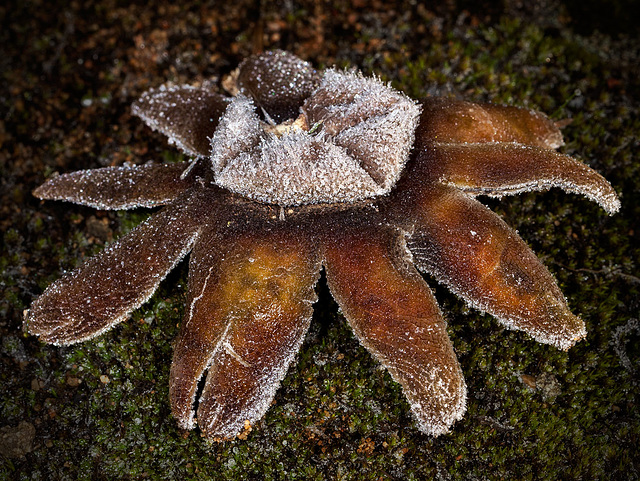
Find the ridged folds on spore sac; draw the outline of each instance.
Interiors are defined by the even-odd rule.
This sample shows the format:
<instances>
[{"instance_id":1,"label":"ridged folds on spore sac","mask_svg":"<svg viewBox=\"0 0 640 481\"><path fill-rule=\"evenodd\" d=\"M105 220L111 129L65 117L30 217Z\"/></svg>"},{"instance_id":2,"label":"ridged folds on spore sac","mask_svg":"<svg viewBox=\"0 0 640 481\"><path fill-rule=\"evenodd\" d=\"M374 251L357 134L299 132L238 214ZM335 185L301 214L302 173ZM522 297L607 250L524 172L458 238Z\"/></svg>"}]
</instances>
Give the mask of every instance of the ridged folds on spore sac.
<instances>
[{"instance_id":1,"label":"ridged folds on spore sac","mask_svg":"<svg viewBox=\"0 0 640 481\"><path fill-rule=\"evenodd\" d=\"M388 193L396 182L409 155L419 114L419 105L377 80L363 77L357 74L329 70L322 77L318 86L305 101L296 119L290 118L278 125L269 122L274 117L265 109L266 121L261 121L253 101L242 94L235 97L222 116L212 139L212 162L216 184L244 196L258 201L286 206L356 201ZM361 142L362 137L369 140L365 143Z\"/></svg>"},{"instance_id":2,"label":"ridged folds on spore sac","mask_svg":"<svg viewBox=\"0 0 640 481\"><path fill-rule=\"evenodd\" d=\"M621 205L610 183L586 165L554 150L563 144L556 124L538 111L432 97L416 103L376 79L330 69L319 73L308 63L282 50L254 55L243 62L228 84L236 96L228 99L210 87L168 86L146 92L134 105L133 112L195 159L181 164L111 167L54 176L33 192L38 198L64 200L103 209L123 209L165 205L158 213L73 272L51 285L32 305L26 316L28 330L46 342L63 345L90 339L122 321L150 297L166 274L191 251L187 305L172 361L169 390L173 414L183 429L199 427L208 439L232 439L262 418L302 343L311 320L315 283L324 267L328 286L358 339L402 387L421 431L435 436L447 432L466 410L466 385L435 298L418 271L428 272L476 308L491 314L508 328L524 330L536 340L566 350L587 334L584 322L571 313L554 279L520 237L495 214L475 199L476 194L499 196L557 187L586 196L614 214ZM198 385L206 375L202 395L196 400Z\"/></svg>"}]
</instances>

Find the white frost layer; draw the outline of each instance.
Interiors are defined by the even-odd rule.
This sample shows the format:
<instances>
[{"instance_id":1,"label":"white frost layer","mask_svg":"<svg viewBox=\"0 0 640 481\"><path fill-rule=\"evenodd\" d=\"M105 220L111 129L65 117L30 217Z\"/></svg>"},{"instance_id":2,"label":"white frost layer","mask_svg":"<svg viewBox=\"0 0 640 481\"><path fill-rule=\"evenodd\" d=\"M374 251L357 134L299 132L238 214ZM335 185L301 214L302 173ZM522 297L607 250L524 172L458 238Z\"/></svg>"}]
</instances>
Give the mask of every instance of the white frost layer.
<instances>
[{"instance_id":1,"label":"white frost layer","mask_svg":"<svg viewBox=\"0 0 640 481\"><path fill-rule=\"evenodd\" d=\"M221 172L226 165L244 152L251 151L264 137L264 132L262 128L252 100L241 94L234 98L219 121L219 125L211 140L211 159L214 172Z\"/></svg>"},{"instance_id":2,"label":"white frost layer","mask_svg":"<svg viewBox=\"0 0 640 481\"><path fill-rule=\"evenodd\" d=\"M325 74L318 88L305 102L301 116L304 121L288 130L275 128L260 121L252 101L241 94L233 100L220 120L218 128L213 136L211 159L217 185L258 201L286 206L321 203L352 202L384 194L390 191L399 177L411 150L421 108L412 100L376 79L365 78L360 74L329 70Z\"/></svg>"},{"instance_id":3,"label":"white frost layer","mask_svg":"<svg viewBox=\"0 0 640 481\"><path fill-rule=\"evenodd\" d=\"M333 144L302 133L285 134L282 138L271 138L262 142L260 146L249 153L243 153L234 158L216 177L217 183L233 191L258 201L283 205L294 205L318 203L347 202L383 194L384 190L341 148Z\"/></svg>"}]
</instances>

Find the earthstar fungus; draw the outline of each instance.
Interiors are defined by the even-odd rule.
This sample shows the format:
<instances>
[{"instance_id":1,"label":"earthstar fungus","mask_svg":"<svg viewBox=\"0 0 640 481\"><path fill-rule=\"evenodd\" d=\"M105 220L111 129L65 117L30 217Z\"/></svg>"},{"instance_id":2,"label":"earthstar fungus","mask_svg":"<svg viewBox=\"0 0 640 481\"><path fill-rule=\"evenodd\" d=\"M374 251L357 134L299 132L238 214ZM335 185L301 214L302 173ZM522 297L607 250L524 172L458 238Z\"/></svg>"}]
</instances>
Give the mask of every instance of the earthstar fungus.
<instances>
[{"instance_id":1,"label":"earthstar fungus","mask_svg":"<svg viewBox=\"0 0 640 481\"><path fill-rule=\"evenodd\" d=\"M436 436L445 432L465 412L466 386L438 305L418 269L434 276L472 306L492 314L508 328L524 330L536 340L566 350L586 335L584 322L571 313L553 277L512 228L474 198L478 194L498 196L554 187L583 194L612 214L619 209L619 201L609 182L584 164L554 150L563 144L559 128L542 113L519 108L433 97L417 102L377 80L353 71L315 70L310 64L286 52L274 51L249 57L239 66L230 83L231 98L207 88L167 85L147 92L133 105L133 112L195 159L190 163L158 164L79 171L54 177L33 192L40 199L64 200L107 210L165 206L141 225L70 274L63 276L34 301L26 316L28 330L46 342L61 345L87 340L113 327L148 300L167 273L190 252L188 300L171 367L170 398L173 413L181 427L192 430L196 424L209 439L231 439L264 415L304 338L312 316L315 284L324 266L329 288L359 340L402 386L421 431ZM198 382L207 374L201 397L196 401Z\"/></svg>"}]
</instances>

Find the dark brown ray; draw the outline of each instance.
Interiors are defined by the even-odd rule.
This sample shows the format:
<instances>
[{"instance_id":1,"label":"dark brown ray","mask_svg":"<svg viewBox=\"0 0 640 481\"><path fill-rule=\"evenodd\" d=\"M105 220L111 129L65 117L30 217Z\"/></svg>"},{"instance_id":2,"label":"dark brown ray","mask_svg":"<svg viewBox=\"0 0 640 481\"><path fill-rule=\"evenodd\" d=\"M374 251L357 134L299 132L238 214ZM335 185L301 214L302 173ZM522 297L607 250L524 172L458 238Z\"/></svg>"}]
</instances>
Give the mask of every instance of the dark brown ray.
<instances>
[{"instance_id":1,"label":"dark brown ray","mask_svg":"<svg viewBox=\"0 0 640 481\"><path fill-rule=\"evenodd\" d=\"M195 192L189 191L174 203L166 207L121 239L107 247L98 255L90 259L79 268L55 282L33 303L26 316L29 333L39 336L43 341L55 344L69 344L85 340L100 334L125 319L151 296L164 277L189 251L207 217L212 214L212 207L204 199L203 191ZM208 196L214 195L210 190Z\"/></svg>"},{"instance_id":2,"label":"dark brown ray","mask_svg":"<svg viewBox=\"0 0 640 481\"><path fill-rule=\"evenodd\" d=\"M416 135L416 149L434 142L443 143L453 143L514 142L549 149L555 149L563 144L562 135L558 127L550 119L540 112L517 107L498 105L487 103L476 103L439 97L422 98L423 109Z\"/></svg>"},{"instance_id":3,"label":"dark brown ray","mask_svg":"<svg viewBox=\"0 0 640 481\"><path fill-rule=\"evenodd\" d=\"M415 171L410 174L417 177L431 178L445 184L451 184L469 193L499 196L527 191L544 190L554 187L558 187L568 192L582 194L601 205L609 214L619 211L620 203L615 192L609 183L598 173L583 163L571 157L550 150L513 143L483 143L481 144L437 144L427 147L419 154Z\"/></svg>"},{"instance_id":4,"label":"dark brown ray","mask_svg":"<svg viewBox=\"0 0 640 481\"><path fill-rule=\"evenodd\" d=\"M552 276L517 234L494 213L474 199L452 187L435 185L413 197L414 210L408 216L405 211L397 214L409 219L403 227L411 234L407 242L418 268L430 273L474 307L492 314L508 327L523 330L540 342L550 344L566 350L587 334L583 321L571 313L561 292Z\"/></svg>"},{"instance_id":5,"label":"dark brown ray","mask_svg":"<svg viewBox=\"0 0 640 481\"><path fill-rule=\"evenodd\" d=\"M50 178L33 192L36 197L47 200L63 200L104 210L115 209L128 209L140 207L152 207L169 203L194 183L194 172L190 172L183 180L181 176L188 166L187 162L174 164L160 164L114 167L77 171Z\"/></svg>"},{"instance_id":6,"label":"dark brown ray","mask_svg":"<svg viewBox=\"0 0 640 481\"><path fill-rule=\"evenodd\" d=\"M266 411L302 342L312 317L312 304L317 299L313 288L319 276L320 264L315 249L305 235L294 231L286 221L278 222L270 228L263 228L255 221L238 230L232 225L220 232L210 231L194 248L190 268L189 299L171 370L170 395L173 412L182 428L194 428L193 407L197 385L206 368L210 369L197 411L197 424L209 439L234 438L249 424L259 420Z\"/></svg>"},{"instance_id":7,"label":"dark brown ray","mask_svg":"<svg viewBox=\"0 0 640 481\"><path fill-rule=\"evenodd\" d=\"M265 110L275 123L280 123L288 119L298 118L300 106L315 88L319 80L318 72L307 62L290 53L278 50L263 53L249 57L240 64L237 79L237 88L244 94L253 98L257 106Z\"/></svg>"},{"instance_id":8,"label":"dark brown ray","mask_svg":"<svg viewBox=\"0 0 640 481\"><path fill-rule=\"evenodd\" d=\"M201 88L185 85L180 86L165 86L147 91L132 106L132 113L142 118L148 126L165 134L171 143L175 143L179 148L188 154L197 157L208 157L210 150L210 140L221 116L229 103L228 99L213 91L209 85Z\"/></svg>"},{"instance_id":9,"label":"dark brown ray","mask_svg":"<svg viewBox=\"0 0 640 481\"><path fill-rule=\"evenodd\" d=\"M356 229L341 227L323 241L328 286L361 343L388 369L394 380L401 384L421 430L435 436L447 432L453 422L461 418L465 410L466 388L462 373L446 331L446 323L427 284L407 261L408 253L399 236L377 226L364 225Z\"/></svg>"}]
</instances>

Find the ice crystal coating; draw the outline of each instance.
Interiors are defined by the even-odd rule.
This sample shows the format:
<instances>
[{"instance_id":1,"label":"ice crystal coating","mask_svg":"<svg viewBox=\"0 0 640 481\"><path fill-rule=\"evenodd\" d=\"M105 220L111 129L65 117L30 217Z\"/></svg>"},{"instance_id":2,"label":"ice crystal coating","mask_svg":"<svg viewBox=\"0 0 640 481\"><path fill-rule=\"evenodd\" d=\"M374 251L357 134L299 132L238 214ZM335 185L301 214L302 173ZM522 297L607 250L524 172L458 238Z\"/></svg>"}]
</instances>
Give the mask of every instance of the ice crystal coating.
<instances>
[{"instance_id":1,"label":"ice crystal coating","mask_svg":"<svg viewBox=\"0 0 640 481\"><path fill-rule=\"evenodd\" d=\"M409 155L420 110L416 103L378 80L365 78L358 74L329 70L324 75L318 87L305 101L298 119L292 119L277 126L261 121L252 101L241 94L235 97L222 116L212 140L211 158L216 184L254 200L286 206L341 202L352 202L388 193L396 182Z\"/></svg>"},{"instance_id":2,"label":"ice crystal coating","mask_svg":"<svg viewBox=\"0 0 640 481\"><path fill-rule=\"evenodd\" d=\"M500 196L555 187L586 196L613 214L621 205L610 183L584 163L554 151L563 141L557 125L541 113L521 108L437 98L423 99L419 105L375 79L331 69L322 74L290 53L276 51L249 57L238 68L231 101L207 87L171 86L148 91L134 105L133 112L196 160L190 163L103 168L54 176L33 192L38 198L64 200L107 210L165 205L161 211L77 269L49 286L26 313L27 330L47 342L64 345L92 338L124 320L151 296L166 274L191 250L187 305L172 359L169 388L172 412L180 427L192 430L197 424L208 439L229 439L244 432L265 414L309 327L316 297L314 287L323 267L330 290L358 339L402 387L421 431L437 437L465 414L466 384L446 330L446 322L428 285L416 270L428 272L471 305L490 314L508 328L523 330L538 341L566 350L586 335L586 324L571 312L553 277L514 230L473 196L479 193ZM197 400L198 386L205 377L204 390Z\"/></svg>"},{"instance_id":3,"label":"ice crystal coating","mask_svg":"<svg viewBox=\"0 0 640 481\"><path fill-rule=\"evenodd\" d=\"M211 140L211 160L213 171L219 174L229 163L241 156L248 155L264 138L264 132L253 102L250 98L243 95L238 95L233 99L220 119L218 127ZM218 181L218 185L224 185Z\"/></svg>"},{"instance_id":4,"label":"ice crystal coating","mask_svg":"<svg viewBox=\"0 0 640 481\"><path fill-rule=\"evenodd\" d=\"M157 130L167 135L170 142L175 144L182 150L195 157L208 157L210 149L210 138L216 128L221 111L226 107L228 100L219 94L206 88L198 88L186 85L178 86L163 86L157 89L152 89L145 93L132 107L132 112L142 118L152 129Z\"/></svg>"},{"instance_id":5,"label":"ice crystal coating","mask_svg":"<svg viewBox=\"0 0 640 481\"><path fill-rule=\"evenodd\" d=\"M316 70L307 62L284 51L274 51L250 57L241 63L238 70L237 85L240 93L254 98L260 109L268 114L271 120L276 123L280 123L297 116L299 108L316 87L319 81L319 76Z\"/></svg>"}]
</instances>

